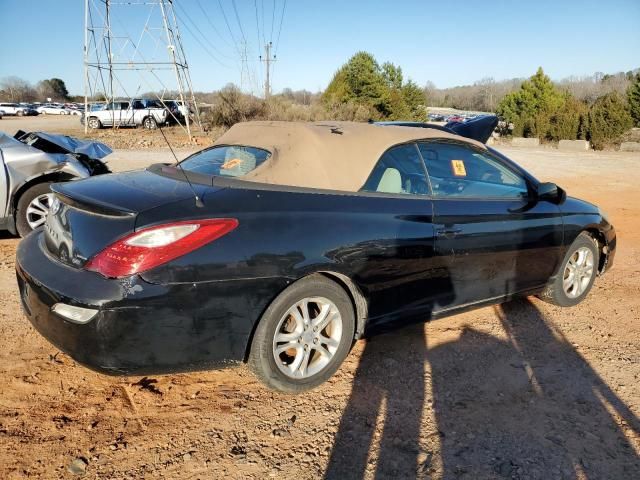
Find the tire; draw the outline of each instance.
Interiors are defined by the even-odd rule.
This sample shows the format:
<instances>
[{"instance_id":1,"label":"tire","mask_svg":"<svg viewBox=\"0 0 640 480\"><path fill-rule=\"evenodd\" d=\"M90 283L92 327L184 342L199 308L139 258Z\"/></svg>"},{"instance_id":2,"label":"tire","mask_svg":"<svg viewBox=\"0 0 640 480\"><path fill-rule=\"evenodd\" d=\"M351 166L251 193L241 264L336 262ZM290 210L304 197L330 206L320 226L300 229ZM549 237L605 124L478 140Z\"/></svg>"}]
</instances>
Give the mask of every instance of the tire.
<instances>
[{"instance_id":1,"label":"tire","mask_svg":"<svg viewBox=\"0 0 640 480\"><path fill-rule=\"evenodd\" d=\"M351 299L341 286L321 275L312 275L296 282L283 291L269 306L260 320L254 334L249 353L248 365L257 377L270 388L285 393L299 393L316 387L330 378L340 366L349 352L353 342L355 329L355 316ZM308 300L307 317L298 308L304 300ZM303 331L302 324L307 319L310 327ZM314 330L314 320L319 322L319 331ZM318 313L327 309L328 314L323 317ZM277 341L275 335L279 333L281 341ZM282 351L277 354L277 349L282 347ZM286 341L281 340L288 335ZM288 345L292 348L284 350Z\"/></svg>"},{"instance_id":2,"label":"tire","mask_svg":"<svg viewBox=\"0 0 640 480\"><path fill-rule=\"evenodd\" d=\"M593 238L587 232L582 232L574 241L569 248L553 280L539 297L546 302L563 307L573 307L583 301L591 289L597 275L599 260L599 250ZM582 266L576 272L576 267L583 260Z\"/></svg>"},{"instance_id":3,"label":"tire","mask_svg":"<svg viewBox=\"0 0 640 480\"><path fill-rule=\"evenodd\" d=\"M15 216L16 231L22 238L32 232L34 221L38 216L34 210L41 210L44 214L46 209L34 208L36 204L32 204L36 199L40 198L40 202L43 206L47 206L46 211L48 211L48 204L51 200L52 196L50 185L54 182L44 182L32 186L22 193L18 201ZM45 202L44 197L47 195L51 195ZM35 228L43 224L46 216L42 218L42 223ZM29 209L30 205L33 209Z\"/></svg>"},{"instance_id":4,"label":"tire","mask_svg":"<svg viewBox=\"0 0 640 480\"><path fill-rule=\"evenodd\" d=\"M87 121L88 123L88 127L92 129L98 129L102 128L102 124L98 118L94 117L90 117Z\"/></svg>"},{"instance_id":5,"label":"tire","mask_svg":"<svg viewBox=\"0 0 640 480\"><path fill-rule=\"evenodd\" d=\"M17 116L23 117L22 116L24 115L24 111L20 110L17 112Z\"/></svg>"},{"instance_id":6,"label":"tire","mask_svg":"<svg viewBox=\"0 0 640 480\"><path fill-rule=\"evenodd\" d=\"M144 128L152 130L157 128L157 123L154 117L151 116L147 117L143 120L143 126Z\"/></svg>"}]
</instances>

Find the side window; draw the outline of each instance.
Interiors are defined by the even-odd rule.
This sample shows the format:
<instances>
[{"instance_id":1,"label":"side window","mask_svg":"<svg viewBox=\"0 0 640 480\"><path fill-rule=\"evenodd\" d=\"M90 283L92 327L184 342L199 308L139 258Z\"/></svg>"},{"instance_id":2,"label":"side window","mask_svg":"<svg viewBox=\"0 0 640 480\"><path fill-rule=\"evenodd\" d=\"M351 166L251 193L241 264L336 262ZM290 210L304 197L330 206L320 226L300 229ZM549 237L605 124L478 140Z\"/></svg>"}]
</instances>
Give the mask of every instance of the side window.
<instances>
[{"instance_id":1,"label":"side window","mask_svg":"<svg viewBox=\"0 0 640 480\"><path fill-rule=\"evenodd\" d=\"M423 165L415 144L407 144L391 148L381 157L361 190L368 192L426 195L430 193Z\"/></svg>"},{"instance_id":2,"label":"side window","mask_svg":"<svg viewBox=\"0 0 640 480\"><path fill-rule=\"evenodd\" d=\"M447 197L485 197L489 198L498 197L521 197L526 196L528 189L526 181L520 174L514 171L490 155L467 146L456 144L431 142L419 143L419 148L425 162L434 196Z\"/></svg>"}]
</instances>

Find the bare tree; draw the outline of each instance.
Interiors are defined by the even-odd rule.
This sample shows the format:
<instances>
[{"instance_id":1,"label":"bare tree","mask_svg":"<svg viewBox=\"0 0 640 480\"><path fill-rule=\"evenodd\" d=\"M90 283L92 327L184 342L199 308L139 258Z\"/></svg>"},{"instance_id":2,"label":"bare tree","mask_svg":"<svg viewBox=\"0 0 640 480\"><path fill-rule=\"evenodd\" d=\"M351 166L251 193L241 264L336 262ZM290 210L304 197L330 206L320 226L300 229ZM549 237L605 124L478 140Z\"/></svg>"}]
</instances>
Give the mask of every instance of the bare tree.
<instances>
[{"instance_id":1,"label":"bare tree","mask_svg":"<svg viewBox=\"0 0 640 480\"><path fill-rule=\"evenodd\" d=\"M35 100L37 97L37 93L30 83L20 77L14 76L9 76L0 80L0 96L8 101L15 102L29 102Z\"/></svg>"}]
</instances>

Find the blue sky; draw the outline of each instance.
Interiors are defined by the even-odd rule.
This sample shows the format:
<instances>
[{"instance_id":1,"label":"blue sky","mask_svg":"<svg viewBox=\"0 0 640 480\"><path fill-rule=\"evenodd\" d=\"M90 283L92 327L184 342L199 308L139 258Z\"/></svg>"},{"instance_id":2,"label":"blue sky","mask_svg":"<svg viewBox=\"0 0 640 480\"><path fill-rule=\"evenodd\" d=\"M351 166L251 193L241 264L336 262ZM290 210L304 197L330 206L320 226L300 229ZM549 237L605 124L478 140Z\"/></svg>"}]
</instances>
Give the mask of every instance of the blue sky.
<instances>
[{"instance_id":1,"label":"blue sky","mask_svg":"<svg viewBox=\"0 0 640 480\"><path fill-rule=\"evenodd\" d=\"M381 62L391 61L401 66L405 74L421 85L432 80L439 88L467 84L485 77L499 79L530 76L541 65L554 80L573 75L589 75L597 71L611 73L640 67L640 0L562 1L537 0L533 2L497 0L418 1L402 0L389 1L287 0L273 74L273 91L285 88L317 90L325 87L336 70L355 52L366 49ZM256 59L264 39L276 42L283 0L234 0L242 28L241 34L232 0L174 0L195 89L205 91L214 90L230 82L241 84L241 68L237 45L243 34L246 42L249 75L242 81L246 90L260 90L264 66ZM82 94L83 87L84 0L0 0L0 77L16 75L34 83L43 78L58 77L64 79L71 93ZM137 38L148 12L142 7L113 6L113 14L118 17L116 27ZM122 79L123 89L147 91L154 81L142 80L138 77ZM224 9L229 27L225 23L220 6ZM256 25L256 6L258 15L259 39ZM171 84L171 76L162 81Z\"/></svg>"}]
</instances>

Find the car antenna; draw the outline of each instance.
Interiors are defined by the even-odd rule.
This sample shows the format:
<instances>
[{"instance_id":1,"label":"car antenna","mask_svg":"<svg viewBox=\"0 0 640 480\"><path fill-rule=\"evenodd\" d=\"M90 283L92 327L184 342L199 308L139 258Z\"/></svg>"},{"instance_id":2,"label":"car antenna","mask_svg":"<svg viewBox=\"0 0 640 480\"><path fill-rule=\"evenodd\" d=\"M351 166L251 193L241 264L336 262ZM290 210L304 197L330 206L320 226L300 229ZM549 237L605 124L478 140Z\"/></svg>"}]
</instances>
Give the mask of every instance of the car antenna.
<instances>
[{"instance_id":1,"label":"car antenna","mask_svg":"<svg viewBox=\"0 0 640 480\"><path fill-rule=\"evenodd\" d=\"M197 194L195 189L190 181L186 172L182 166L175 153L160 125L158 124L158 128L169 148L176 162L177 167L179 168L188 184L193 194L195 199L195 203L196 207L200 208L204 207L204 204Z\"/></svg>"}]
</instances>

